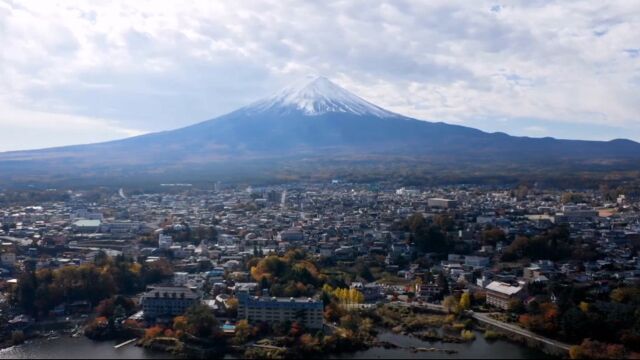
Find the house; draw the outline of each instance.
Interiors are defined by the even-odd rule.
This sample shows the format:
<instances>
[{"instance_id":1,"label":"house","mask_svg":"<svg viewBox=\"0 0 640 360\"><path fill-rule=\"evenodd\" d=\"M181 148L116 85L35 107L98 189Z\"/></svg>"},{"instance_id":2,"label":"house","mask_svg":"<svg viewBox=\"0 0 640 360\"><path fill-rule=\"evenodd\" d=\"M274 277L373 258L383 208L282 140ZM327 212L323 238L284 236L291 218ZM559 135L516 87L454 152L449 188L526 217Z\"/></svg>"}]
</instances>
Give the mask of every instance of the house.
<instances>
[{"instance_id":1,"label":"house","mask_svg":"<svg viewBox=\"0 0 640 360\"><path fill-rule=\"evenodd\" d=\"M453 208L457 206L457 201L455 200L440 198L431 198L427 200L427 202L428 206L434 208L439 208L448 209Z\"/></svg>"},{"instance_id":2,"label":"house","mask_svg":"<svg viewBox=\"0 0 640 360\"><path fill-rule=\"evenodd\" d=\"M14 267L16 263L16 257L15 253L11 252L8 252L0 254L0 264L4 265L8 267Z\"/></svg>"},{"instance_id":3,"label":"house","mask_svg":"<svg viewBox=\"0 0 640 360\"><path fill-rule=\"evenodd\" d=\"M7 322L8 329L11 330L24 330L26 329L33 324L33 319L27 315L18 315Z\"/></svg>"},{"instance_id":4,"label":"house","mask_svg":"<svg viewBox=\"0 0 640 360\"><path fill-rule=\"evenodd\" d=\"M158 241L158 247L165 250L170 249L173 243L172 239L173 240L171 235L161 234L159 234Z\"/></svg>"},{"instance_id":5,"label":"house","mask_svg":"<svg viewBox=\"0 0 640 360\"><path fill-rule=\"evenodd\" d=\"M295 228L290 228L292 229L285 230L281 232L280 231L279 237L278 235L280 241L294 242L303 241L304 239L304 234L302 230L303 229Z\"/></svg>"},{"instance_id":6,"label":"house","mask_svg":"<svg viewBox=\"0 0 640 360\"><path fill-rule=\"evenodd\" d=\"M475 268L484 268L488 266L491 260L487 257L477 256L465 256L465 265L468 266Z\"/></svg>"},{"instance_id":7,"label":"house","mask_svg":"<svg viewBox=\"0 0 640 360\"><path fill-rule=\"evenodd\" d=\"M376 283L372 283L364 284L360 282L355 282L350 285L350 288L353 288L359 291L363 294L365 302L374 302L380 300L384 298L384 293L382 287Z\"/></svg>"},{"instance_id":8,"label":"house","mask_svg":"<svg viewBox=\"0 0 640 360\"><path fill-rule=\"evenodd\" d=\"M416 295L421 298L429 300L440 298L443 292L444 292L444 288L439 284L435 282L423 284L416 285Z\"/></svg>"}]
</instances>

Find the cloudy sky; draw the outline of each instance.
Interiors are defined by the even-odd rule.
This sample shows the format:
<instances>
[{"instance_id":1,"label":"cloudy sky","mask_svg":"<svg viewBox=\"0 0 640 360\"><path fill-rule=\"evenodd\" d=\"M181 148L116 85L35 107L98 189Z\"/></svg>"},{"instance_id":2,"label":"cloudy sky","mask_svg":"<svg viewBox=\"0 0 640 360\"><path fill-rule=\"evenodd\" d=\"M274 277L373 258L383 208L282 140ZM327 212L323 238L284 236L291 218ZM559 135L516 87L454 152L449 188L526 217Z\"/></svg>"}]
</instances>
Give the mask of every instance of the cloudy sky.
<instances>
[{"instance_id":1,"label":"cloudy sky","mask_svg":"<svg viewBox=\"0 0 640 360\"><path fill-rule=\"evenodd\" d=\"M640 141L640 1L547 1L535 0L500 2L439 0L349 1L120 1L0 1L0 151L99 141L180 127L220 115L265 96L308 74L321 74L366 99L393 111L423 119L442 121L519 135L591 139L629 138Z\"/></svg>"}]
</instances>

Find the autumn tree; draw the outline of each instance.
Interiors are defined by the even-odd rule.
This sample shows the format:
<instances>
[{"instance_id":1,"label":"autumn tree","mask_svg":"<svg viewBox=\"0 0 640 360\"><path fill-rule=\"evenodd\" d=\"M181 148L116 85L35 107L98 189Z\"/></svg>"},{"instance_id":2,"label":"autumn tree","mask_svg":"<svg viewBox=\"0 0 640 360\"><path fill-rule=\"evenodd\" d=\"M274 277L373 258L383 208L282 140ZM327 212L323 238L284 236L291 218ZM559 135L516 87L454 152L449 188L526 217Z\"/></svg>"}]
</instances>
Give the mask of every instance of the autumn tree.
<instances>
[{"instance_id":1,"label":"autumn tree","mask_svg":"<svg viewBox=\"0 0 640 360\"><path fill-rule=\"evenodd\" d=\"M469 293L470 292L464 292L461 296L459 303L459 306L460 310L466 310L470 309L471 305L471 297Z\"/></svg>"},{"instance_id":2,"label":"autumn tree","mask_svg":"<svg viewBox=\"0 0 640 360\"><path fill-rule=\"evenodd\" d=\"M450 295L450 296L445 297L442 303L442 304L444 308L448 313L452 313L456 314L459 313L459 302L454 296Z\"/></svg>"},{"instance_id":3,"label":"autumn tree","mask_svg":"<svg viewBox=\"0 0 640 360\"><path fill-rule=\"evenodd\" d=\"M234 342L238 345L244 344L249 338L252 334L251 328L247 320L243 319L236 323L234 338Z\"/></svg>"}]
</instances>

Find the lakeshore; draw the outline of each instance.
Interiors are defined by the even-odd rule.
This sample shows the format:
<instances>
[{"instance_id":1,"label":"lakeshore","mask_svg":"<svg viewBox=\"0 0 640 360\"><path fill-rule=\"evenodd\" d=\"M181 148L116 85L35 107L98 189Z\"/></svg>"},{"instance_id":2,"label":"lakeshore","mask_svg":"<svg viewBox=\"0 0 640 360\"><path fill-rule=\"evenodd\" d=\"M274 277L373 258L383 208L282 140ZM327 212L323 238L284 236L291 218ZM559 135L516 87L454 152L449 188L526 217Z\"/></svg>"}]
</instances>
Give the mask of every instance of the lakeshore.
<instances>
[{"instance_id":1,"label":"lakeshore","mask_svg":"<svg viewBox=\"0 0 640 360\"><path fill-rule=\"evenodd\" d=\"M417 358L448 358L453 359L476 358L510 358L525 359L544 358L548 356L538 350L504 340L488 341L484 339L481 332L476 331L476 340L470 343L454 344L446 344L424 341L411 336L386 332L379 333L378 341L396 344L398 348L387 348L379 346L351 353L344 353L328 356L333 359L359 359L376 358L383 359L402 358L406 359ZM13 358L19 359L38 358L111 358L134 359L173 359L181 357L173 354L148 349L130 344L116 349L115 346L122 342L116 341L94 341L84 337L76 337L62 336L55 339L40 338L28 341L24 344L0 350L0 358L4 359ZM413 351L419 348L429 349L433 348L454 350L456 353ZM237 355L229 354L224 357L230 359L241 358Z\"/></svg>"}]
</instances>

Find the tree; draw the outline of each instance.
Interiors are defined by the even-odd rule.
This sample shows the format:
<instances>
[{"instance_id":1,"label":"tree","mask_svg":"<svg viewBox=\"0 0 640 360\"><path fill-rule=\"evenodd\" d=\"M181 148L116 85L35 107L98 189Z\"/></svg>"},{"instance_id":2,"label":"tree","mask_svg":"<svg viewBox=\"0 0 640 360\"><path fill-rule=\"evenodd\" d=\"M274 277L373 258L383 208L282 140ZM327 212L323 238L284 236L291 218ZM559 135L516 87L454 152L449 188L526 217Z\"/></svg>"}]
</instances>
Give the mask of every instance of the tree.
<instances>
[{"instance_id":1,"label":"tree","mask_svg":"<svg viewBox=\"0 0 640 360\"><path fill-rule=\"evenodd\" d=\"M508 304L508 311L513 313L520 314L526 311L523 303L521 300L517 299L511 299Z\"/></svg>"},{"instance_id":2,"label":"tree","mask_svg":"<svg viewBox=\"0 0 640 360\"><path fill-rule=\"evenodd\" d=\"M624 303L635 302L640 303L640 288L624 287L620 287L622 288L617 288L612 291L610 295L611 300L618 303Z\"/></svg>"},{"instance_id":3,"label":"tree","mask_svg":"<svg viewBox=\"0 0 640 360\"><path fill-rule=\"evenodd\" d=\"M573 341L582 339L589 334L590 323L588 318L586 312L578 308L574 307L561 314L560 322L560 329L566 340Z\"/></svg>"},{"instance_id":4,"label":"tree","mask_svg":"<svg viewBox=\"0 0 640 360\"><path fill-rule=\"evenodd\" d=\"M506 240L506 236L503 230L499 228L490 228L485 230L484 230L482 234L482 240L483 244L487 245L491 245L495 246L498 242Z\"/></svg>"},{"instance_id":5,"label":"tree","mask_svg":"<svg viewBox=\"0 0 640 360\"><path fill-rule=\"evenodd\" d=\"M158 325L149 328L145 330L144 340L148 340L160 336L164 333L164 328Z\"/></svg>"},{"instance_id":6,"label":"tree","mask_svg":"<svg viewBox=\"0 0 640 360\"><path fill-rule=\"evenodd\" d=\"M218 327L218 322L212 311L208 306L201 304L196 304L186 310L185 317L186 317L189 331L192 335L200 337L209 337L217 333Z\"/></svg>"},{"instance_id":7,"label":"tree","mask_svg":"<svg viewBox=\"0 0 640 360\"><path fill-rule=\"evenodd\" d=\"M470 308L471 304L471 298L469 292L464 292L461 296L459 303L459 308L462 310L467 310Z\"/></svg>"},{"instance_id":8,"label":"tree","mask_svg":"<svg viewBox=\"0 0 640 360\"><path fill-rule=\"evenodd\" d=\"M188 319L184 316L177 316L174 318L173 325L173 329L177 331L184 331L188 330Z\"/></svg>"},{"instance_id":9,"label":"tree","mask_svg":"<svg viewBox=\"0 0 640 360\"><path fill-rule=\"evenodd\" d=\"M115 317L117 308L120 307L122 312L124 310L125 315L133 310L135 306L134 302L130 299L120 295L117 295L112 297L105 299L100 302L96 308L96 312L98 316L104 316L108 318Z\"/></svg>"},{"instance_id":10,"label":"tree","mask_svg":"<svg viewBox=\"0 0 640 360\"><path fill-rule=\"evenodd\" d=\"M584 313L588 313L589 311L590 304L588 302L582 301L581 301L579 305L580 310Z\"/></svg>"},{"instance_id":11,"label":"tree","mask_svg":"<svg viewBox=\"0 0 640 360\"><path fill-rule=\"evenodd\" d=\"M581 203L585 201L585 200L582 194L576 193L567 192L562 195L562 200L561 198L562 203Z\"/></svg>"},{"instance_id":12,"label":"tree","mask_svg":"<svg viewBox=\"0 0 640 360\"><path fill-rule=\"evenodd\" d=\"M16 291L16 299L19 305L32 315L37 315L37 309L33 305L35 301L36 297L37 280L34 271L26 271L22 273L18 279L18 283Z\"/></svg>"},{"instance_id":13,"label":"tree","mask_svg":"<svg viewBox=\"0 0 640 360\"><path fill-rule=\"evenodd\" d=\"M624 358L625 354L624 347L619 344L608 344L589 339L584 339L580 345L572 346L570 349L569 354L571 359L619 359Z\"/></svg>"},{"instance_id":14,"label":"tree","mask_svg":"<svg viewBox=\"0 0 640 360\"><path fill-rule=\"evenodd\" d=\"M228 314L234 317L237 313L239 302L237 298L230 298L226 303L226 310Z\"/></svg>"},{"instance_id":15,"label":"tree","mask_svg":"<svg viewBox=\"0 0 640 360\"><path fill-rule=\"evenodd\" d=\"M251 328L247 320L243 319L239 321L238 321L236 325L234 338L234 342L238 345L244 344L248 340L251 335Z\"/></svg>"},{"instance_id":16,"label":"tree","mask_svg":"<svg viewBox=\"0 0 640 360\"><path fill-rule=\"evenodd\" d=\"M457 314L459 311L459 302L454 296L450 295L450 296L445 297L442 303L442 304L444 308L448 313L452 313Z\"/></svg>"}]
</instances>

